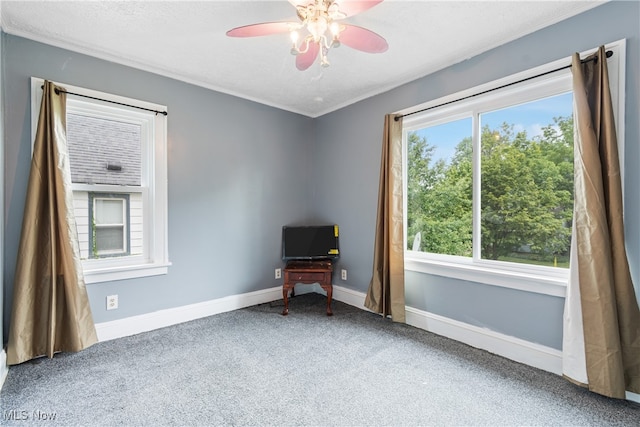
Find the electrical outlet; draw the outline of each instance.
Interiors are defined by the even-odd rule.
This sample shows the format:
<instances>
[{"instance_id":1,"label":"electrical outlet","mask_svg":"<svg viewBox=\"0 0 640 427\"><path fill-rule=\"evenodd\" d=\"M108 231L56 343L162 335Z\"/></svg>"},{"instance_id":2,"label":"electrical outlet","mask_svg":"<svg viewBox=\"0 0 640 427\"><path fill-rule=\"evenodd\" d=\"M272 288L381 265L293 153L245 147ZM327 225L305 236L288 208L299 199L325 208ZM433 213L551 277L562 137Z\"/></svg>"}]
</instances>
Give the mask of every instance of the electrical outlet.
<instances>
[{"instance_id":1,"label":"electrical outlet","mask_svg":"<svg viewBox=\"0 0 640 427\"><path fill-rule=\"evenodd\" d=\"M344 281L348 280L347 279L347 271L346 269L342 269L341 272L341 279Z\"/></svg>"},{"instance_id":2,"label":"electrical outlet","mask_svg":"<svg viewBox=\"0 0 640 427\"><path fill-rule=\"evenodd\" d=\"M275 279L280 279L282 274L282 272L281 268L276 268L275 271Z\"/></svg>"},{"instance_id":3,"label":"electrical outlet","mask_svg":"<svg viewBox=\"0 0 640 427\"><path fill-rule=\"evenodd\" d=\"M106 309L109 310L113 310L118 308L118 295L111 295L106 297Z\"/></svg>"}]
</instances>

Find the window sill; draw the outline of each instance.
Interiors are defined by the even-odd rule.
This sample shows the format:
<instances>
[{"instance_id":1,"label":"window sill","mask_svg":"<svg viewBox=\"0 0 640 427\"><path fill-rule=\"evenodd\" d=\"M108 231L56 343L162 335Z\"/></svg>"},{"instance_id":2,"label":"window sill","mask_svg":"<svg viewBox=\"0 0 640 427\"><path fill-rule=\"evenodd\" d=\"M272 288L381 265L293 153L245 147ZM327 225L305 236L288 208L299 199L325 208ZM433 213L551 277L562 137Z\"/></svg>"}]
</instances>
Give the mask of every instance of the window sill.
<instances>
[{"instance_id":1,"label":"window sill","mask_svg":"<svg viewBox=\"0 0 640 427\"><path fill-rule=\"evenodd\" d=\"M429 274L490 285L553 296L565 297L569 273L568 270L560 270L551 275L547 275L536 272L527 272L485 267L476 264L468 263L469 264L423 258L415 255L405 254L405 270Z\"/></svg>"},{"instance_id":2,"label":"window sill","mask_svg":"<svg viewBox=\"0 0 640 427\"><path fill-rule=\"evenodd\" d=\"M161 275L164 275L168 273L168 267L172 264L169 262L162 263L153 263L132 265L128 265L119 267L100 268L84 269L84 275L85 283L87 284L98 283L121 280Z\"/></svg>"}]
</instances>

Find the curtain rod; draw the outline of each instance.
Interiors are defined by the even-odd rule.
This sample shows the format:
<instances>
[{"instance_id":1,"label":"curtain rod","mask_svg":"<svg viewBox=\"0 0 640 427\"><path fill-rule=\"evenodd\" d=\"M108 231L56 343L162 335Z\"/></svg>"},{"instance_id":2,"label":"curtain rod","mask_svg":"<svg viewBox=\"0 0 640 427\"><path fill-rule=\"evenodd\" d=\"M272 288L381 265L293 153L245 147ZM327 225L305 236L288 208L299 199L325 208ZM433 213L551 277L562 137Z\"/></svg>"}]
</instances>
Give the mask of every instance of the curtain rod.
<instances>
[{"instance_id":1,"label":"curtain rod","mask_svg":"<svg viewBox=\"0 0 640 427\"><path fill-rule=\"evenodd\" d=\"M157 114L161 114L167 117L168 113L165 111L160 111L138 106L105 99L100 98L87 95L70 92L56 88L54 93L58 94L61 92L71 95L78 96L101 101L120 105L139 109L151 112L154 112L157 116ZM41 89L45 88L41 85Z\"/></svg>"},{"instance_id":2,"label":"curtain rod","mask_svg":"<svg viewBox=\"0 0 640 427\"><path fill-rule=\"evenodd\" d=\"M561 67L529 77L497 87L473 94L457 99L419 110L409 113L396 115L393 121L397 121L404 117L430 110L436 108L484 94L520 83L540 77L566 69L571 68L571 64ZM597 61L597 56L596 56L581 60L582 63L593 61ZM613 55L613 51L606 51L606 57L608 58Z\"/></svg>"}]
</instances>

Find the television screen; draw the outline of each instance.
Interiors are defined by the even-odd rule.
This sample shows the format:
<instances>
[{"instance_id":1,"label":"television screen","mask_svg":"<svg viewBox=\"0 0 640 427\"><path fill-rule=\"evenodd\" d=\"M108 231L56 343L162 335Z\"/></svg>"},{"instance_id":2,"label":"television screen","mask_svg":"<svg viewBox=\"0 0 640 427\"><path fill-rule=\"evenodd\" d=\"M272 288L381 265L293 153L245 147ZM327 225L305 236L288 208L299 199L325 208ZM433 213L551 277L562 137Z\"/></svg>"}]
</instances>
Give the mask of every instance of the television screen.
<instances>
[{"instance_id":1,"label":"television screen","mask_svg":"<svg viewBox=\"0 0 640 427\"><path fill-rule=\"evenodd\" d=\"M284 226L282 234L282 260L328 259L339 258L339 234L337 225L320 225L318 226Z\"/></svg>"}]
</instances>

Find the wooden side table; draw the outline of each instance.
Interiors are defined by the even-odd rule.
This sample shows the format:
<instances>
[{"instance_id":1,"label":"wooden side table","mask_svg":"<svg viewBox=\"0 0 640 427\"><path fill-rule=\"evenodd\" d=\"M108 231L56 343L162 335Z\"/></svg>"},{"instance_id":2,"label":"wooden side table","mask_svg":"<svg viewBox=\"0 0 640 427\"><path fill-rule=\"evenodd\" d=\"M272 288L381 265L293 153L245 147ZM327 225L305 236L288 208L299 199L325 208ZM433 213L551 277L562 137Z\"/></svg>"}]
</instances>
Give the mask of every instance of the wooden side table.
<instances>
[{"instance_id":1,"label":"wooden side table","mask_svg":"<svg viewBox=\"0 0 640 427\"><path fill-rule=\"evenodd\" d=\"M318 260L316 261L288 261L284 271L284 282L283 287L284 309L281 315L287 315L289 311L288 308L288 299L289 291L294 289L296 283L310 284L317 283L327 292L327 317L333 314L331 309L332 291L332 276L333 268L331 260Z\"/></svg>"}]
</instances>

